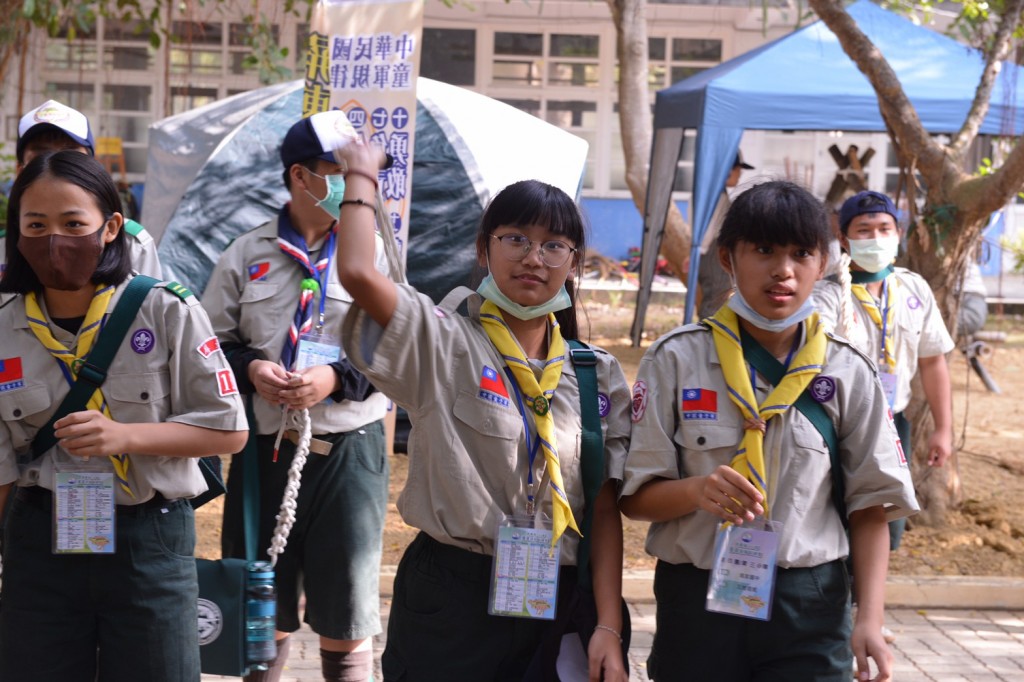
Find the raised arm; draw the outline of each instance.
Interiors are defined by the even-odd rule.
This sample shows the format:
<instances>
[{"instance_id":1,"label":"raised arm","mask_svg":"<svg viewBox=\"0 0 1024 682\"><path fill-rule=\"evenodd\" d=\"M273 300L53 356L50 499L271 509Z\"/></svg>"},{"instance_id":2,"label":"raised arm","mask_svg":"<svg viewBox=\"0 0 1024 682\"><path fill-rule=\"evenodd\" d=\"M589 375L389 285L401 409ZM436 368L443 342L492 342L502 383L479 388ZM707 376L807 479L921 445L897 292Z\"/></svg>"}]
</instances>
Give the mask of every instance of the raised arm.
<instances>
[{"instance_id":1,"label":"raised arm","mask_svg":"<svg viewBox=\"0 0 1024 682\"><path fill-rule=\"evenodd\" d=\"M375 207L376 181L386 155L379 149L359 139L349 144L338 153L347 167L344 198L341 205L336 258L339 279L359 307L365 310L375 322L383 328L389 323L397 305L396 284L375 268Z\"/></svg>"}]
</instances>

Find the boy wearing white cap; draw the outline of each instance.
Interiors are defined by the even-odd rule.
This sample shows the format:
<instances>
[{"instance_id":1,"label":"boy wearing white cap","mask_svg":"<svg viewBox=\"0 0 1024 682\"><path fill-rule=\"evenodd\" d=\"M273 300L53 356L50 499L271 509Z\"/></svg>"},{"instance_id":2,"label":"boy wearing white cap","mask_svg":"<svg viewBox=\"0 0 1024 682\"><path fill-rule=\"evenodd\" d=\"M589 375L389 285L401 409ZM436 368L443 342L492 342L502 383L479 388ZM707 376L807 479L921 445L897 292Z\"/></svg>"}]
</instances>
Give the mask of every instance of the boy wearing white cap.
<instances>
[{"instance_id":1,"label":"boy wearing white cap","mask_svg":"<svg viewBox=\"0 0 1024 682\"><path fill-rule=\"evenodd\" d=\"M302 590L306 596L304 619L320 637L321 661L325 681L366 681L372 673L372 636L382 631L379 615L379 564L388 493L388 470L383 427L387 399L350 365L335 338L353 298L341 287L335 266L339 210L344 193L346 167L337 163L330 152L342 135L355 135L344 112L330 110L299 121L287 132L280 150L290 200L273 220L239 237L224 251L209 281L202 300L243 394L252 393L255 421L251 423L258 456L255 461L236 456L231 464L222 543L225 556L245 556L241 521L242 467L258 466L261 506L258 551L267 548L299 435L294 430L286 431L278 452L275 442L284 409L309 409L313 438L298 497L297 516L286 550L276 564L278 653L269 671L249 674L246 680L279 680L287 656L288 634L300 628L298 604ZM388 271L379 239L375 256L377 270ZM314 341L320 351L317 363L306 362Z\"/></svg>"},{"instance_id":2,"label":"boy wearing white cap","mask_svg":"<svg viewBox=\"0 0 1024 682\"><path fill-rule=\"evenodd\" d=\"M45 153L63 150L75 150L91 156L95 156L95 146L93 134L85 114L54 100L49 100L25 114L20 120L16 148L17 174L34 158ZM138 273L151 276L159 280L163 279L155 241L142 225L132 219L126 219L124 225L132 266ZM6 261L6 231L0 227L0 274Z\"/></svg>"}]
</instances>

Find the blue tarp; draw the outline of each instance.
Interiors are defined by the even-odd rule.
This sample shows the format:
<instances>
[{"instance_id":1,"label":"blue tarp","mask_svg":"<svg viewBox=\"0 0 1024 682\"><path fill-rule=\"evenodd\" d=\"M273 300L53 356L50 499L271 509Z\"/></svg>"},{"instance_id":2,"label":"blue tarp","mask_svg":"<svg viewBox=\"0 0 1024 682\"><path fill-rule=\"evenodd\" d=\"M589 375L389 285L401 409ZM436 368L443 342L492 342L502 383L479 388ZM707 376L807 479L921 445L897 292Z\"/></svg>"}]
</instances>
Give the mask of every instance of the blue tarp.
<instances>
[{"instance_id":1,"label":"blue tarp","mask_svg":"<svg viewBox=\"0 0 1024 682\"><path fill-rule=\"evenodd\" d=\"M656 98L652 158L644 232L644 269L641 276L641 292L648 291L682 145L682 129L697 129L692 208L693 245L687 292L686 320L691 314L696 291L699 247L745 129L885 131L875 91L824 23L819 21L658 92ZM927 131L934 133L954 133L960 129L975 95L984 64L982 53L864 0L850 6L847 11L892 66ZM990 108L980 133L1014 136L1024 133L1024 68L1005 62L990 97ZM634 343L642 326L641 300L646 306L646 295L638 298L638 323L634 323Z\"/></svg>"}]
</instances>

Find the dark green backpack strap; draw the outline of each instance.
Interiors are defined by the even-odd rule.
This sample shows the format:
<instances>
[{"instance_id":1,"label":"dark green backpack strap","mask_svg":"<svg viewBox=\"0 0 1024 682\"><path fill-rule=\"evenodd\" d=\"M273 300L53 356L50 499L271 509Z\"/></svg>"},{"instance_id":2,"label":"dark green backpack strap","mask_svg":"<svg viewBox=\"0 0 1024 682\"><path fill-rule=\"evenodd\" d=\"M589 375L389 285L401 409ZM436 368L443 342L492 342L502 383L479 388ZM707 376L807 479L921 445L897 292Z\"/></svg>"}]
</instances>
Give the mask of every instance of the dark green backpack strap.
<instances>
[{"instance_id":1,"label":"dark green backpack strap","mask_svg":"<svg viewBox=\"0 0 1024 682\"><path fill-rule=\"evenodd\" d=\"M54 423L68 414L85 409L90 397L104 382L110 365L149 291L159 280L139 274L128 283L112 313L104 325L85 362L79 367L76 380L51 418L38 432L32 444L33 459L40 457L55 445L57 440L54 434Z\"/></svg>"},{"instance_id":2,"label":"dark green backpack strap","mask_svg":"<svg viewBox=\"0 0 1024 682\"><path fill-rule=\"evenodd\" d=\"M808 392L804 391L793 406L807 418L823 438L829 451L832 486L832 500L844 527L848 529L848 520L845 502L845 485L842 468L839 458L838 437L833 423L822 405L813 399ZM781 363L748 334L741 329L741 342L744 356L749 363L775 387L781 382L786 372L785 366Z\"/></svg>"},{"instance_id":3,"label":"dark green backpack strap","mask_svg":"<svg viewBox=\"0 0 1024 682\"><path fill-rule=\"evenodd\" d=\"M582 430L581 443L582 481L584 489L585 514L581 528L582 535L577 554L578 583L583 589L592 590L592 584L589 563L591 532L595 502L601 487L604 474L604 445L599 410L598 387L596 373L597 360L593 350L576 340L568 340L569 352L576 373L580 400Z\"/></svg>"}]
</instances>

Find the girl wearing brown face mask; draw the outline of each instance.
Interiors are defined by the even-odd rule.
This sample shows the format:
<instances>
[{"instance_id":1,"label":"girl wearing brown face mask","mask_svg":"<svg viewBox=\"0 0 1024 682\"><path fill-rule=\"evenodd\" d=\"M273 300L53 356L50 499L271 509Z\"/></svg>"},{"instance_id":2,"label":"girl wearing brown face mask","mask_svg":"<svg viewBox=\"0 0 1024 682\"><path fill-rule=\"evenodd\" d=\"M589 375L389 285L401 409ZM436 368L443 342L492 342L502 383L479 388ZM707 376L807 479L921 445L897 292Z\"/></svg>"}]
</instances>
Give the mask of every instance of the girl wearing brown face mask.
<instances>
[{"instance_id":1,"label":"girl wearing brown face mask","mask_svg":"<svg viewBox=\"0 0 1024 682\"><path fill-rule=\"evenodd\" d=\"M6 269L0 279L0 292L19 294L0 305L0 509L16 481L18 486L5 521L0 626L0 679L53 681L124 680L194 681L200 677L197 632L194 516L188 500L207 488L194 458L242 449L247 429L237 389L205 315L194 296L182 286L161 282L147 295L112 360L105 383L94 392L86 409L69 414L54 424L58 444L34 459L30 444L64 398L131 276L119 199L114 184L99 162L78 152L59 152L35 158L17 178L9 200ZM107 511L89 522L96 532L82 533L81 547L72 547L76 525L54 511L84 492L72 480L84 473L98 485L87 494L107 499Z\"/></svg>"}]
</instances>

